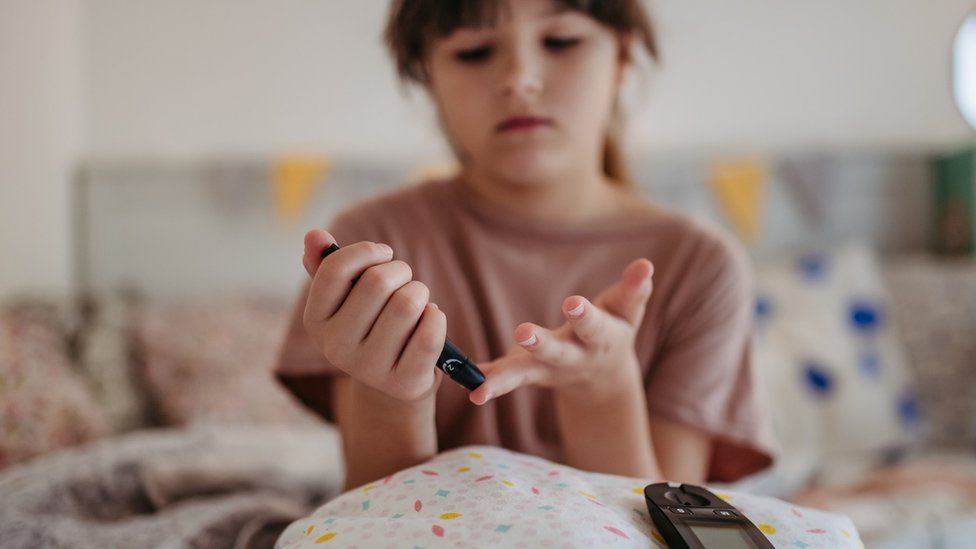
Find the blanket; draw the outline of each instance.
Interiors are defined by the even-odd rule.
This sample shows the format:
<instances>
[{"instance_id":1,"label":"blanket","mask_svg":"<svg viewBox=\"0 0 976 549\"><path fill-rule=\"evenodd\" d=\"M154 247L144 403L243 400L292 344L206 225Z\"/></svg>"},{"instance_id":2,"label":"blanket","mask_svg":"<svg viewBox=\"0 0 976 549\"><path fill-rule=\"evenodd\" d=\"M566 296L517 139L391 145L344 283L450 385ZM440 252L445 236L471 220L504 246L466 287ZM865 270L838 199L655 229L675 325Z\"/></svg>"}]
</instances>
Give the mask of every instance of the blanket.
<instances>
[{"instance_id":1,"label":"blanket","mask_svg":"<svg viewBox=\"0 0 976 549\"><path fill-rule=\"evenodd\" d=\"M0 475L0 548L57 547L89 548L124 547L271 547L285 526L341 492L343 477L340 440L337 431L329 425L295 428L228 427L217 425L137 431L51 454L3 471Z\"/></svg>"}]
</instances>

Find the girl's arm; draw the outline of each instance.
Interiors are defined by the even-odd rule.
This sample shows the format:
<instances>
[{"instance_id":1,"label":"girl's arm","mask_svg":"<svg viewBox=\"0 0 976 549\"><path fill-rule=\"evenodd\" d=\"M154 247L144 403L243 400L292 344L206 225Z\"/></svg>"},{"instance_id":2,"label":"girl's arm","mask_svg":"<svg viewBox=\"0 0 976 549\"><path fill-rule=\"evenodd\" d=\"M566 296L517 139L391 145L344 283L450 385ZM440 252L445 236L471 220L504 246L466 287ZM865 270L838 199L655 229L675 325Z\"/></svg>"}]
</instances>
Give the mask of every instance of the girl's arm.
<instances>
[{"instance_id":1,"label":"girl's arm","mask_svg":"<svg viewBox=\"0 0 976 549\"><path fill-rule=\"evenodd\" d=\"M617 384L618 391L602 395L595 391L574 393L563 391L556 392L556 406L566 463L571 466L585 470L658 480L676 481L700 484L705 481L711 454L711 436L707 433L660 417L648 418L646 396L639 374Z\"/></svg>"},{"instance_id":2,"label":"girl's arm","mask_svg":"<svg viewBox=\"0 0 976 549\"><path fill-rule=\"evenodd\" d=\"M555 404L566 464L583 470L643 478L659 479L663 476L654 452L648 420L646 402L639 371L635 365L621 370L624 375L619 382L610 384L612 390L595 390L591 387L558 388L555 392Z\"/></svg>"},{"instance_id":3,"label":"girl's arm","mask_svg":"<svg viewBox=\"0 0 976 549\"><path fill-rule=\"evenodd\" d=\"M302 360L291 363L293 354L286 341L278 364L279 377L288 377L287 372L333 376L330 411L340 431L347 472L345 488L355 487L424 461L437 453L437 441L434 414L437 390L444 374L432 366L445 346L447 317L430 301L428 288L412 278L412 271L404 261L392 260L393 251L389 246L370 241L359 241L339 249L329 232L316 230L306 233L303 265L311 278L293 312L292 331L304 330ZM323 253L335 245L334 254ZM364 327L370 333L363 339Z\"/></svg>"},{"instance_id":4,"label":"girl's arm","mask_svg":"<svg viewBox=\"0 0 976 549\"><path fill-rule=\"evenodd\" d=\"M707 477L713 448L712 435L702 430L685 425L660 416L650 415L651 433L657 458L665 480L698 484L704 483Z\"/></svg>"},{"instance_id":5,"label":"girl's arm","mask_svg":"<svg viewBox=\"0 0 976 549\"><path fill-rule=\"evenodd\" d=\"M390 475L402 469L416 465L434 456L437 452L437 436L434 420L435 396L419 401L408 402L395 399L347 376L340 376L335 379L333 386L334 413L341 433L346 469L345 491Z\"/></svg>"},{"instance_id":6,"label":"girl's arm","mask_svg":"<svg viewBox=\"0 0 976 549\"><path fill-rule=\"evenodd\" d=\"M700 484L705 481L711 456L711 436L706 432L660 417L648 417L644 389L639 376L627 383L620 384L617 391L606 395L592 394L575 394L557 391L555 401L566 464L579 469L626 476Z\"/></svg>"}]
</instances>

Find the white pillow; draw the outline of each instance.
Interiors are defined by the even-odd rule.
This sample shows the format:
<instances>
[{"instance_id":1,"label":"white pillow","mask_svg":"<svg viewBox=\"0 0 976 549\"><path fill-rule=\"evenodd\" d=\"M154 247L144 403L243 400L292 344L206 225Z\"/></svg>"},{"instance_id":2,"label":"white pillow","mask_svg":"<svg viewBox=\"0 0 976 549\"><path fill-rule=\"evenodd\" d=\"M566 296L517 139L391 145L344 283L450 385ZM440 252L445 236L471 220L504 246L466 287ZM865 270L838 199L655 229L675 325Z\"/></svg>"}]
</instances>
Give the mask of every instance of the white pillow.
<instances>
[{"instance_id":1,"label":"white pillow","mask_svg":"<svg viewBox=\"0 0 976 549\"><path fill-rule=\"evenodd\" d=\"M633 547L637 548L664 547L664 541L651 522L642 490L650 480L584 471L538 457L489 446L466 446L442 452L428 461L351 490L317 508L311 515L291 523L276 541L276 549L331 547L534 547L547 548ZM775 547L863 548L855 525L843 515L798 506L772 498L731 491L714 492L748 517Z\"/></svg>"},{"instance_id":2,"label":"white pillow","mask_svg":"<svg viewBox=\"0 0 976 549\"><path fill-rule=\"evenodd\" d=\"M855 478L892 454L906 449L917 439L919 419L913 391L914 382L897 334L877 259L866 245L851 242L827 253L809 253L762 264L757 269L757 307L756 350L757 362L768 389L775 427L784 452L772 471L798 487L816 475L819 482L830 484Z\"/></svg>"}]
</instances>

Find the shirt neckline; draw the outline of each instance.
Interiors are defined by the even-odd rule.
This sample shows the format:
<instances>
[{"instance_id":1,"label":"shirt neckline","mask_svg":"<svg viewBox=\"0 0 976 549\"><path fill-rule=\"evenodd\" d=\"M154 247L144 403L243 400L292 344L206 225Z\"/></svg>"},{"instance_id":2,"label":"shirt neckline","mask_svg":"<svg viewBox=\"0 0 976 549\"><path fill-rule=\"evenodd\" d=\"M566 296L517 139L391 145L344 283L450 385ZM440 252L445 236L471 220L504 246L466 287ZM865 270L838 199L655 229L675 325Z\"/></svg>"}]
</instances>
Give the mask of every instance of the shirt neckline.
<instances>
[{"instance_id":1,"label":"shirt neckline","mask_svg":"<svg viewBox=\"0 0 976 549\"><path fill-rule=\"evenodd\" d=\"M592 221L584 224L545 220L520 214L502 206L487 202L476 195L462 184L457 177L449 177L440 182L459 204L474 216L494 227L514 232L524 237L534 237L551 240L574 240L623 236L639 231L646 231L650 226L667 217L664 211L630 214L626 218Z\"/></svg>"}]
</instances>

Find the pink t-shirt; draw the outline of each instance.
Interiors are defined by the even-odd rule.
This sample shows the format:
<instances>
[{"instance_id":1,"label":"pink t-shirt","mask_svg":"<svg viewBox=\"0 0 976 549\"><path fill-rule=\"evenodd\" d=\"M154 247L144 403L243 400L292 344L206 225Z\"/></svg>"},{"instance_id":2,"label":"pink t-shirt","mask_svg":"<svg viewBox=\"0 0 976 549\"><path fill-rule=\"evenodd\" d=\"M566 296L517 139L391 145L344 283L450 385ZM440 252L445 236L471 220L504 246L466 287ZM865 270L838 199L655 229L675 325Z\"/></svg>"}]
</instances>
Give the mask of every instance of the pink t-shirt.
<instances>
[{"instance_id":1,"label":"pink t-shirt","mask_svg":"<svg viewBox=\"0 0 976 549\"><path fill-rule=\"evenodd\" d=\"M528 321L553 330L565 322L560 304L570 295L579 294L593 300L604 289L617 281L628 263L643 256L655 263L654 289L638 332L635 349L642 368L650 421L659 416L713 433L716 443L709 472L709 481L732 481L771 464L774 446L770 418L750 352L754 303L749 259L736 241L723 232L679 214L662 210L627 219L579 226L526 217L478 199L455 179L428 181L384 192L338 212L327 228L341 246L364 240L387 243L394 249L394 257L410 265L414 278L428 286L431 299L446 313L448 337L475 363L496 359L512 346L515 326ZM480 407L470 403L465 389L445 377L436 396L436 424L440 451L472 444L494 445L563 462L552 390L534 386L523 386ZM326 419L334 422L330 381L334 375L345 375L322 355L306 333L301 321L309 283L305 283L297 299L276 369L277 378L301 400Z\"/></svg>"}]
</instances>

